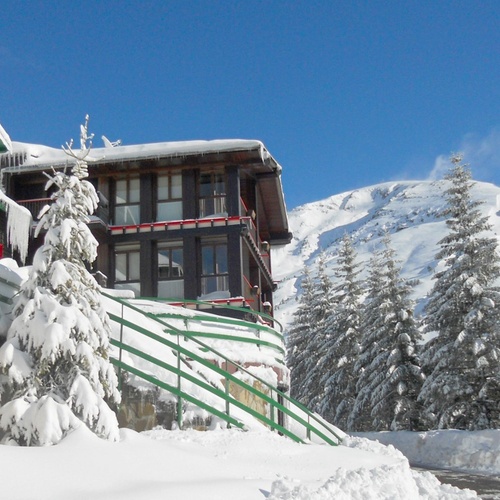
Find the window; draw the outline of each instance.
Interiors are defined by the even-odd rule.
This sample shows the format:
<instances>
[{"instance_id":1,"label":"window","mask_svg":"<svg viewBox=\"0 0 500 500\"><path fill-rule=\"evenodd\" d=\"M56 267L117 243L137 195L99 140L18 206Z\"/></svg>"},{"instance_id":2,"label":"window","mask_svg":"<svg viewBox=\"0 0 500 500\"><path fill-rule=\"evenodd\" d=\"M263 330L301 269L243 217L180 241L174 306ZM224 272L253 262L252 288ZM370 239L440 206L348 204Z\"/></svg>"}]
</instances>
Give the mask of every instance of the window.
<instances>
[{"instance_id":1,"label":"window","mask_svg":"<svg viewBox=\"0 0 500 500\"><path fill-rule=\"evenodd\" d=\"M139 244L127 244L123 245L115 245L115 289L126 289L134 291L140 297L140 251Z\"/></svg>"},{"instance_id":2,"label":"window","mask_svg":"<svg viewBox=\"0 0 500 500\"><path fill-rule=\"evenodd\" d=\"M184 290L183 251L181 242L161 243L158 244L158 297L167 298L184 298Z\"/></svg>"},{"instance_id":3,"label":"window","mask_svg":"<svg viewBox=\"0 0 500 500\"><path fill-rule=\"evenodd\" d=\"M209 173L203 173L200 175L199 198L199 214L200 218L218 214L227 214L226 201L226 189L224 175L222 172L211 172Z\"/></svg>"},{"instance_id":4,"label":"window","mask_svg":"<svg viewBox=\"0 0 500 500\"><path fill-rule=\"evenodd\" d=\"M158 177L157 213L156 220L159 221L180 220L183 218L182 203L182 176L179 172L174 174L160 175Z\"/></svg>"},{"instance_id":5,"label":"window","mask_svg":"<svg viewBox=\"0 0 500 500\"><path fill-rule=\"evenodd\" d=\"M201 289L202 296L216 292L224 292L229 290L227 247L226 242L208 242L202 244L202 266Z\"/></svg>"},{"instance_id":6,"label":"window","mask_svg":"<svg viewBox=\"0 0 500 500\"><path fill-rule=\"evenodd\" d=\"M116 191L114 213L114 225L135 225L140 223L140 179L137 177L117 180L115 185L116 187Z\"/></svg>"}]
</instances>

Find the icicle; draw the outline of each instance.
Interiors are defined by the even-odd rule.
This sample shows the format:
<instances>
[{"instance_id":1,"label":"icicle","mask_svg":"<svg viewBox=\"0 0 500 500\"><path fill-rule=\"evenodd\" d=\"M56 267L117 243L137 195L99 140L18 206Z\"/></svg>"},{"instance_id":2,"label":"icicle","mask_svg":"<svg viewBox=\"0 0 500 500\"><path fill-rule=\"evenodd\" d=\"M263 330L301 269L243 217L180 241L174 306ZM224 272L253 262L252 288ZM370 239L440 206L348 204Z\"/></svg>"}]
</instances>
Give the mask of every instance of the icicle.
<instances>
[{"instance_id":1,"label":"icicle","mask_svg":"<svg viewBox=\"0 0 500 500\"><path fill-rule=\"evenodd\" d=\"M0 190L0 201L6 204L7 220L7 239L12 248L19 251L21 261L24 263L28 253L28 248L29 236L32 223L32 217L30 212L26 208L19 205L9 198Z\"/></svg>"}]
</instances>

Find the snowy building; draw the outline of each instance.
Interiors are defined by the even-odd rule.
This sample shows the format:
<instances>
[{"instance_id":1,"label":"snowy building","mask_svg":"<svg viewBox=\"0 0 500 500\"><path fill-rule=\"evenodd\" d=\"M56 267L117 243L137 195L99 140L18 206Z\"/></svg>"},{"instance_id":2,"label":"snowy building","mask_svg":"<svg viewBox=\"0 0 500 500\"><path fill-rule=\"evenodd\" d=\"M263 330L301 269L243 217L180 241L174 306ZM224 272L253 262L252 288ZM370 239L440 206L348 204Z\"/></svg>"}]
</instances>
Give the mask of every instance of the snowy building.
<instances>
[{"instance_id":1,"label":"snowy building","mask_svg":"<svg viewBox=\"0 0 500 500\"><path fill-rule=\"evenodd\" d=\"M254 140L226 140L171 142L125 146L114 146L104 137L105 147L92 149L93 162L89 164L90 179L100 195L100 207L91 222L91 228L100 245L95 271L105 275L108 287L133 290L137 296L182 299L216 299L235 302L259 311L269 308L264 303L272 304L272 293L275 286L271 275L270 245L287 243L291 240L281 182L281 168L262 143ZM35 216L48 201L43 172L54 168L63 169L68 159L62 150L4 140L1 144L9 144L0 150L1 181L5 193ZM28 252L31 256L40 242L32 241Z\"/></svg>"},{"instance_id":2,"label":"snowy building","mask_svg":"<svg viewBox=\"0 0 500 500\"><path fill-rule=\"evenodd\" d=\"M270 245L289 243L291 239L281 181L281 168L262 143L254 140L193 141L122 146L104 139L105 147L91 149L91 158L87 157L89 177L99 196L99 207L89 220L89 227L99 243L98 256L92 271L107 287L121 291L104 295L111 325L111 361L117 370L122 399L119 410L120 425L141 429L153 427L159 423L168 428L176 422L179 427L213 425L212 417L240 427L247 425L242 412L283 433L299 438L285 427L287 419L294 416L293 407L301 424L304 410L288 397L289 373L285 365L283 335L273 328L280 325L267 316L272 310L275 284L271 272ZM44 231L33 231L29 243L12 239L9 220L23 230L15 231L15 235L27 234L32 222L51 201L52 188L47 192L47 173L74 167L67 162L72 160L64 151L44 146L12 142L4 132L0 154L0 178L8 216L0 232L7 254L29 264L45 237ZM234 305L244 308L216 307L217 317L172 306L193 301L199 308ZM5 305L9 306L19 284L6 278ZM0 330L0 337L4 336L10 318L4 313L6 327ZM10 262L2 272L10 272Z\"/></svg>"}]
</instances>

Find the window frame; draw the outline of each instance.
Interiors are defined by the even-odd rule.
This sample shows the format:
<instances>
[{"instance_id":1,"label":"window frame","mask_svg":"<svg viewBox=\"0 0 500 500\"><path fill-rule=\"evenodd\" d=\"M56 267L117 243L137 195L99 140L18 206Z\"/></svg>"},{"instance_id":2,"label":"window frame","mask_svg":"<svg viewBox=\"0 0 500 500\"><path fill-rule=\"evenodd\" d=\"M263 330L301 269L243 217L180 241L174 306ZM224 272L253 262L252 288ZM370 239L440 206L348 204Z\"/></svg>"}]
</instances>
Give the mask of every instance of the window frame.
<instances>
[{"instance_id":1,"label":"window frame","mask_svg":"<svg viewBox=\"0 0 500 500\"><path fill-rule=\"evenodd\" d=\"M115 244L113 249L114 257L114 288L119 289L129 289L140 294L141 286L141 275L140 268L141 261L140 242L135 243L127 243ZM117 273L118 269L118 257L125 255L125 272L120 271L120 273L125 275L125 279L118 279ZM132 254L137 254L134 262L131 262Z\"/></svg>"},{"instance_id":2,"label":"window frame","mask_svg":"<svg viewBox=\"0 0 500 500\"><path fill-rule=\"evenodd\" d=\"M183 220L183 196L182 175L182 171L174 171L172 172L163 173L157 175L156 200L156 222L175 220ZM180 204L180 212L179 217L167 218L160 218L160 204ZM167 179L166 194L165 198L161 192L160 179ZM173 182L173 177L177 177L180 182L177 187ZM176 197L174 192L176 188L180 189L180 195Z\"/></svg>"},{"instance_id":3,"label":"window frame","mask_svg":"<svg viewBox=\"0 0 500 500\"><path fill-rule=\"evenodd\" d=\"M200 280L201 296L217 292L229 292L229 264L228 243L226 239L210 239L208 240L202 240L200 246L201 261L200 268ZM210 269L206 269L205 264L206 263L204 251L208 249L212 250ZM220 263L219 256L219 250L224 246L224 257L223 270L221 271L219 267ZM215 290L212 290L212 283L215 283Z\"/></svg>"},{"instance_id":4,"label":"window frame","mask_svg":"<svg viewBox=\"0 0 500 500\"><path fill-rule=\"evenodd\" d=\"M222 170L214 170L210 171L200 172L198 182L198 210L200 218L205 218L212 215L223 214L227 214L227 180L225 172ZM210 185L207 194L204 193L205 189L204 188L205 185ZM210 177L209 182L205 183L202 180L207 177ZM218 186L222 184L222 191L219 191ZM213 206L213 211L209 208Z\"/></svg>"},{"instance_id":5,"label":"window frame","mask_svg":"<svg viewBox=\"0 0 500 500\"><path fill-rule=\"evenodd\" d=\"M140 223L141 212L140 201L140 190L141 186L140 177L137 175L133 175L115 179L114 184L113 222L114 225L135 225ZM137 216L137 220L134 220L133 216L131 216L132 220L128 222L125 216L123 220L118 220L118 216L117 211L120 209L125 209L130 208L136 209ZM124 182L126 183L126 190L119 193L124 194L123 202L118 201L118 188L119 184ZM131 182L138 181L137 192L138 193L137 200L133 199L132 193L136 192L131 188Z\"/></svg>"}]
</instances>

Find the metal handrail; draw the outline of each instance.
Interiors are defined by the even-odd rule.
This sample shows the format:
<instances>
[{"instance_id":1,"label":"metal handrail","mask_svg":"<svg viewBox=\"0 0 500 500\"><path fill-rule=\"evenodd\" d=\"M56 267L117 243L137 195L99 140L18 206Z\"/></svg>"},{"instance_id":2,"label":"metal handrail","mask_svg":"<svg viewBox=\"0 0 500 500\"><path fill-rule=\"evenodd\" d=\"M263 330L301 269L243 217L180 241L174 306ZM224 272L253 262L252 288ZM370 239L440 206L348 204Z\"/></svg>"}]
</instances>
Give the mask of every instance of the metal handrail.
<instances>
[{"instance_id":1,"label":"metal handrail","mask_svg":"<svg viewBox=\"0 0 500 500\"><path fill-rule=\"evenodd\" d=\"M271 419L244 404L225 392L195 377L137 349L131 347L118 341L112 341L113 345L120 346L125 350L154 364L170 371L219 397L223 400L237 407L268 425L272 428L281 432L297 442L304 442L301 438ZM142 378L159 387L162 387L178 396L191 402L224 420L230 424L235 425L240 428L244 428L244 424L230 415L219 410L197 398L160 380L155 377L127 364L122 361L112 359L113 364ZM270 397L223 370L219 368L218 373L246 390L260 397L282 411L287 409L276 402ZM135 330L141 333L141 328L129 322L126 326ZM200 363L203 359L195 356L196 360ZM209 363L204 360L207 367L212 367ZM194 354L189 352L190 358Z\"/></svg>"},{"instance_id":2,"label":"metal handrail","mask_svg":"<svg viewBox=\"0 0 500 500\"><path fill-rule=\"evenodd\" d=\"M264 386L288 402L304 413L307 417L307 421L302 418L287 407L279 403L269 396L237 378L225 370L201 357L193 352L143 328L128 321L127 326L169 347L175 351L182 353L220 375L261 398L270 404L271 408L275 408L283 412L305 428L308 436L313 433L327 443L336 446L342 439L332 428L316 415L311 413L307 408L267 382L249 371L206 344L195 338L191 338L192 341L213 354L229 363L254 380L258 381ZM303 441L302 439L272 420L244 405L233 398L229 398L229 402L242 409L260 420L293 439ZM184 336L185 332L171 325L152 314L146 312L122 299L102 293L107 297L157 322L174 334ZM332 439L311 424L311 419L328 433L332 434L337 441ZM122 319L111 313L110 318L116 321Z\"/></svg>"},{"instance_id":3,"label":"metal handrail","mask_svg":"<svg viewBox=\"0 0 500 500\"><path fill-rule=\"evenodd\" d=\"M196 337L201 337L221 340L225 340L246 343L269 347L269 348L274 350L283 355L285 354L285 349L271 342L263 340L259 338L244 337L232 334L224 334L209 332L196 331L189 329L191 330L184 331L183 335L190 339Z\"/></svg>"},{"instance_id":4,"label":"metal handrail","mask_svg":"<svg viewBox=\"0 0 500 500\"><path fill-rule=\"evenodd\" d=\"M255 323L255 327L261 329L267 329L273 332L274 335L280 336L284 329L281 323L272 316L266 313L243 307L234 306L206 301L187 299L166 298L152 297L139 297L130 300L145 300L170 304L193 304L203 306L207 306L207 308L222 309L226 309L232 311L236 311L260 317L278 325L280 329L279 333L275 329L263 324ZM237 324L243 321L245 325L248 323L243 320L239 320L235 318L229 318L217 316L230 324ZM204 320L211 321L204 316L196 314L192 317L198 319L203 318ZM236 323L230 323L232 320Z\"/></svg>"}]
</instances>

